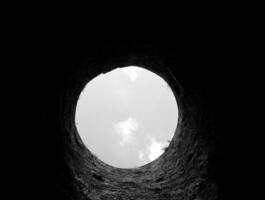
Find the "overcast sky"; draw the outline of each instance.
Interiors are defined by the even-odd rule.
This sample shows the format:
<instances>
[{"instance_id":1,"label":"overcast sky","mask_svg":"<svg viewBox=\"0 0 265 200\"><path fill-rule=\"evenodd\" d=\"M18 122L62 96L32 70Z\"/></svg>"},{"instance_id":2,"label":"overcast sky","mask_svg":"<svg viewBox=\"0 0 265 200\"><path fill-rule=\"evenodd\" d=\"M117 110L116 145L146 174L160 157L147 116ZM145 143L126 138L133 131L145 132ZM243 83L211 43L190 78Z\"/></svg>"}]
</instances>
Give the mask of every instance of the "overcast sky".
<instances>
[{"instance_id":1,"label":"overcast sky","mask_svg":"<svg viewBox=\"0 0 265 200\"><path fill-rule=\"evenodd\" d=\"M178 115L178 109L176 100L171 90L165 81L160 77L152 72L142 68L133 67L118 68L108 73L99 75L87 84L80 96L76 110L76 126L83 141L91 152L95 154L100 159L106 163L116 167L125 168L137 167L146 164L160 156L163 152L163 148L168 145L167 140L171 140L177 125Z\"/></svg>"}]
</instances>

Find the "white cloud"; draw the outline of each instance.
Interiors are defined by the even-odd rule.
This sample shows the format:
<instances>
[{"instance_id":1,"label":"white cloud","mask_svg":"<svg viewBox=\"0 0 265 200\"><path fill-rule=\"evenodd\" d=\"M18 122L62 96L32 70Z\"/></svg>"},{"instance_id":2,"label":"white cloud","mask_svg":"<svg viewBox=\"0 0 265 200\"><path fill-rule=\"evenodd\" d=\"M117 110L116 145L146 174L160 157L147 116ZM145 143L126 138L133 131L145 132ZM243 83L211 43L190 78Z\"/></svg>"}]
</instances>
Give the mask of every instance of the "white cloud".
<instances>
[{"instance_id":1,"label":"white cloud","mask_svg":"<svg viewBox=\"0 0 265 200\"><path fill-rule=\"evenodd\" d=\"M139 151L139 160L142 161L143 160L143 156L144 156L143 152Z\"/></svg>"},{"instance_id":2,"label":"white cloud","mask_svg":"<svg viewBox=\"0 0 265 200\"><path fill-rule=\"evenodd\" d=\"M156 141L155 138L151 138L151 143L147 148L149 152L148 157L149 160L152 161L159 157L163 152L163 148L164 148L166 144L161 142Z\"/></svg>"},{"instance_id":3,"label":"white cloud","mask_svg":"<svg viewBox=\"0 0 265 200\"><path fill-rule=\"evenodd\" d=\"M131 81L135 81L138 76L139 76L139 72L143 70L144 69L142 69L138 67L129 66L131 67L126 67L122 68L123 72L129 77Z\"/></svg>"},{"instance_id":4,"label":"white cloud","mask_svg":"<svg viewBox=\"0 0 265 200\"><path fill-rule=\"evenodd\" d=\"M119 134L121 135L122 139L120 143L121 146L124 146L125 143L129 142L133 139L132 134L132 132L136 130L138 127L139 126L136 120L130 117L128 120L123 121L116 124L114 127Z\"/></svg>"}]
</instances>

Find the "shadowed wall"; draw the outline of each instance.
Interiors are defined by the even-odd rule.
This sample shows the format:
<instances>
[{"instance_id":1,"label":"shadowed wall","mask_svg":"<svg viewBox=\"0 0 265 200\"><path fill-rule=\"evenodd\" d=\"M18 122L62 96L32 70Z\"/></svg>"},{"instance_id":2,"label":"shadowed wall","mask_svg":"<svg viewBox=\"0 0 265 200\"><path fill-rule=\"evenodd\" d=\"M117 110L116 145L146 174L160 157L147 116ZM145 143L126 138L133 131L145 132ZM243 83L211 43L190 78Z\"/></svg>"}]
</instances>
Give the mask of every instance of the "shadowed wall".
<instances>
[{"instance_id":1,"label":"shadowed wall","mask_svg":"<svg viewBox=\"0 0 265 200\"><path fill-rule=\"evenodd\" d=\"M32 68L35 91L38 102L34 111L38 113L38 119L32 128L36 130L37 138L32 137L29 148L34 150L28 156L34 160L34 164L29 167L30 173L38 175L32 177L31 188L37 194L41 194L37 199L89 199L134 199L168 199L222 199L224 178L224 160L223 142L225 110L224 92L222 83L224 72L219 59L211 47L204 48L205 42L194 43L195 40L181 43L179 38L173 34L155 35L143 30L138 32L129 33L129 28L124 36L112 34L102 38L102 34L89 35L90 43L77 41L68 45L63 39L57 44L55 38L45 46L45 50L36 58L36 68ZM179 123L174 137L165 153L158 159L144 166L134 169L121 169L108 166L95 157L83 144L76 129L74 119L77 100L80 93L86 83L100 73L105 73L119 66L135 65L147 68L165 78L172 88L176 95L179 109Z\"/></svg>"}]
</instances>

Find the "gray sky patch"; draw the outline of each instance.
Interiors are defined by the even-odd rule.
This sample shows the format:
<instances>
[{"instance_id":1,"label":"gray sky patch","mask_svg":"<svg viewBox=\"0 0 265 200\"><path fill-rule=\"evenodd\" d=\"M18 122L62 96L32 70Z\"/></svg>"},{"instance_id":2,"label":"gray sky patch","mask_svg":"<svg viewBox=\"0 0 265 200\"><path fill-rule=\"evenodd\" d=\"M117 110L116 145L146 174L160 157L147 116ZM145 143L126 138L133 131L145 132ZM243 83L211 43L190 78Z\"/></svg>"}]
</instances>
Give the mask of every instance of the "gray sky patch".
<instances>
[{"instance_id":1,"label":"gray sky patch","mask_svg":"<svg viewBox=\"0 0 265 200\"><path fill-rule=\"evenodd\" d=\"M76 110L76 123L80 136L87 147L91 151L100 159L105 162L116 167L125 168L130 168L143 165L155 159L163 153L163 148L168 145L167 141L172 139L177 125L178 117L178 110L177 103L173 94L165 81L159 76L152 72L142 68L131 66L130 67L118 68L108 73L99 75L88 83L79 98Z\"/></svg>"}]
</instances>

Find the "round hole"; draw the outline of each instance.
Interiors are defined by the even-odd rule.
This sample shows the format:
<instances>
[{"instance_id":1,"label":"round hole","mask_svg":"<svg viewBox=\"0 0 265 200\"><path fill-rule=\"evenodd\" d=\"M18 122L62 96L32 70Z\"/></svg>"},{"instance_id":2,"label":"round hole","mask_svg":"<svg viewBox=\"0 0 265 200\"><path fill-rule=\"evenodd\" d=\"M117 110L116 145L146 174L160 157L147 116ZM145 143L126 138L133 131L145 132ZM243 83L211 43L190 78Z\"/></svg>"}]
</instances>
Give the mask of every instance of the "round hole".
<instances>
[{"instance_id":1,"label":"round hole","mask_svg":"<svg viewBox=\"0 0 265 200\"><path fill-rule=\"evenodd\" d=\"M171 89L165 80L156 74L144 68L133 66L127 66L129 67L117 68L107 73L99 75L87 83L81 94L77 103L75 120L78 132L82 140L89 150L101 160L110 165L121 168L130 168L142 166L156 159L163 153L173 137L177 126L178 118L178 108L176 99Z\"/></svg>"}]
</instances>

